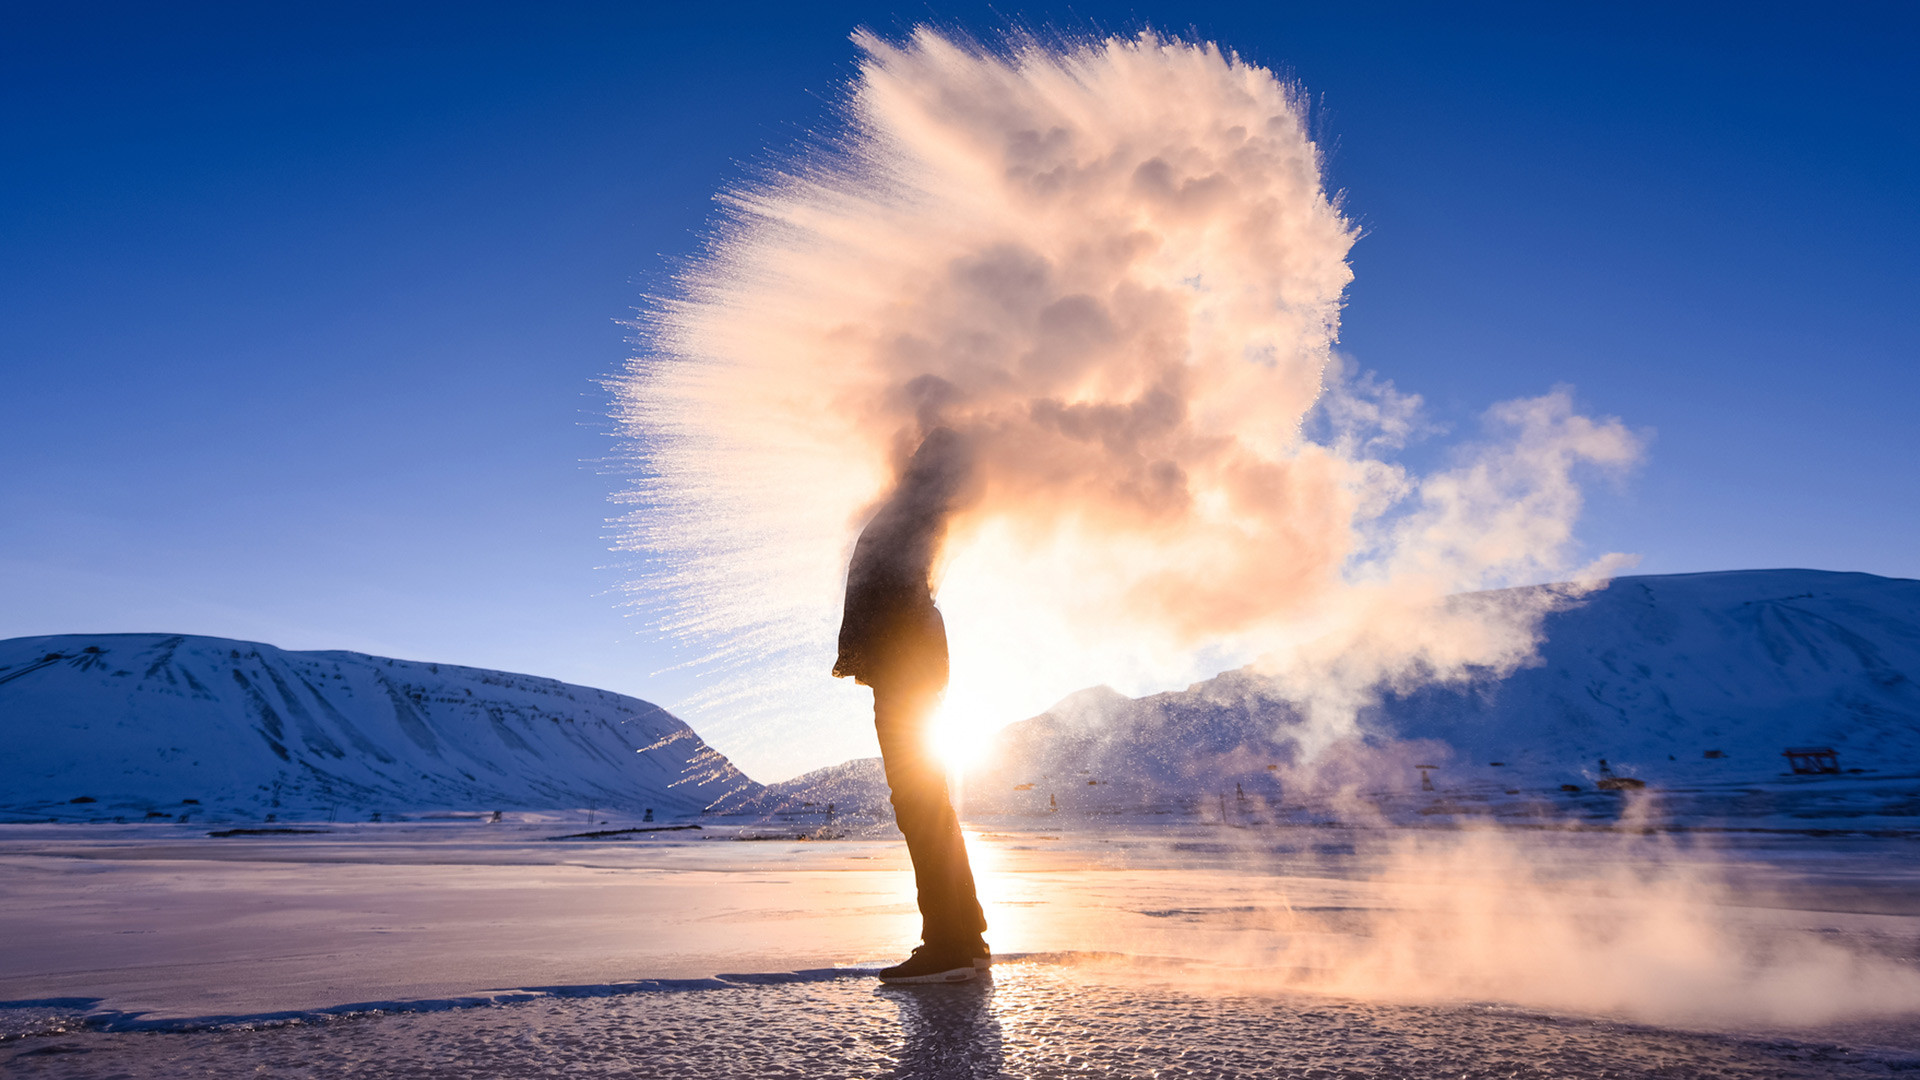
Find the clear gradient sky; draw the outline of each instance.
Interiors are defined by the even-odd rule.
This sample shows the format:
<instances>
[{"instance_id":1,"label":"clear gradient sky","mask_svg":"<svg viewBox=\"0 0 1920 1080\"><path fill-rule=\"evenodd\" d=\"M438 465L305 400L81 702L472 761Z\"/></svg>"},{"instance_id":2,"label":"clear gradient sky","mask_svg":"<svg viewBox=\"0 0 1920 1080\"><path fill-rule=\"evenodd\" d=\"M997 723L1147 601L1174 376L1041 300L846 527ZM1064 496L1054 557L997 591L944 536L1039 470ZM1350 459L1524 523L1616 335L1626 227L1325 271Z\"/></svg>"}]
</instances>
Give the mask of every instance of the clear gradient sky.
<instances>
[{"instance_id":1,"label":"clear gradient sky","mask_svg":"<svg viewBox=\"0 0 1920 1080\"><path fill-rule=\"evenodd\" d=\"M330 5L51 5L9 12L0 33L0 637L73 632L189 632L511 669L609 688L672 705L695 680L618 590L632 569L610 552L609 493L622 485L600 380L632 355L625 320L699 244L717 192L832 127L858 24L895 35L919 20L992 38L1017 9L957 5ZM1591 549L1638 552L1644 573L1793 566L1920 576L1920 77L1920 8L1912 4L1462 5L1140 3L1028 5L1023 24L1075 34L1155 27L1214 40L1299 79L1315 100L1332 182L1362 227L1341 343L1353 362L1427 398L1432 418L1466 434L1486 405L1571 383L1581 407L1652 433L1648 462L1620 488L1593 491L1582 533Z\"/></svg>"}]
</instances>

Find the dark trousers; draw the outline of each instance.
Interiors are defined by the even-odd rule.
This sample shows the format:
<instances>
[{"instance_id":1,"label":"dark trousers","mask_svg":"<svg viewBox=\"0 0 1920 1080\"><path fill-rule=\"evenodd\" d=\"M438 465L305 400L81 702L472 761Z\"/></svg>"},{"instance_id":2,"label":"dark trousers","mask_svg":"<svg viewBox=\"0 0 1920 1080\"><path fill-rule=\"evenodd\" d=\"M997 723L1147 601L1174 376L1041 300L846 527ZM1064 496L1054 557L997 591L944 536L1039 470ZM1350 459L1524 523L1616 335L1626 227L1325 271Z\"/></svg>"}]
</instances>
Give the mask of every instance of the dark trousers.
<instances>
[{"instance_id":1,"label":"dark trousers","mask_svg":"<svg viewBox=\"0 0 1920 1080\"><path fill-rule=\"evenodd\" d=\"M923 940L930 945L968 947L977 942L986 928L963 838L949 795L944 766L931 747L930 719L938 701L938 690L890 685L884 681L874 684L875 723L897 824L904 836L915 873Z\"/></svg>"}]
</instances>

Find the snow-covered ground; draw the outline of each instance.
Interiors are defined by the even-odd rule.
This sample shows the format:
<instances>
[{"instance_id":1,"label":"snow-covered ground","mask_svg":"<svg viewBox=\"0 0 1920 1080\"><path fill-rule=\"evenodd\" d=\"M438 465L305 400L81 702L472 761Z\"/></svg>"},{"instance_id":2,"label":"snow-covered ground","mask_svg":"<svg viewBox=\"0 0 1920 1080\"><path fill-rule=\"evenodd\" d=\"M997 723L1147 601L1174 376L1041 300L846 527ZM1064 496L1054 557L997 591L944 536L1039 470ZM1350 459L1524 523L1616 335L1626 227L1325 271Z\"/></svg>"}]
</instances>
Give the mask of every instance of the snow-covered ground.
<instances>
[{"instance_id":1,"label":"snow-covered ground","mask_svg":"<svg viewBox=\"0 0 1920 1080\"><path fill-rule=\"evenodd\" d=\"M992 988L880 991L870 970L903 954L915 933L910 874L897 840L788 841L740 825L585 837L582 822L352 824L315 832L218 835L182 824L0 826L0 1063L25 1075L317 1074L351 1068L366 1074L533 1075L569 1067L643 1076L800 1075L1304 1075L1308 1067L1389 1076L1814 1076L1920 1064L1920 842L1912 833L1647 835L1636 829L1404 829L1108 819L1105 829L982 828L969 836L1002 968Z\"/></svg>"},{"instance_id":2,"label":"snow-covered ground","mask_svg":"<svg viewBox=\"0 0 1920 1080\"><path fill-rule=\"evenodd\" d=\"M183 635L105 634L0 640L0 726L8 748L0 775L0 820L157 821L365 820L374 815L595 807L672 815L693 813L720 797L759 789L676 717L644 700L533 676L337 651L292 652L257 643Z\"/></svg>"}]
</instances>

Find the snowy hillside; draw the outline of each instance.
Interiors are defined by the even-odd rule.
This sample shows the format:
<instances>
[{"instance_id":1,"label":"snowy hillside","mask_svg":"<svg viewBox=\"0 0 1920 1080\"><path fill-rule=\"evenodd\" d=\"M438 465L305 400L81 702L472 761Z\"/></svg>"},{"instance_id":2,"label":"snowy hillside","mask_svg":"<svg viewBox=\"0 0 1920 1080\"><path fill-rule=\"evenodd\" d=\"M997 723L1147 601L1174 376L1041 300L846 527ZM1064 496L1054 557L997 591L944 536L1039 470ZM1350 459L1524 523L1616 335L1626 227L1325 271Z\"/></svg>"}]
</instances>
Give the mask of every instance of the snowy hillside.
<instances>
[{"instance_id":1,"label":"snowy hillside","mask_svg":"<svg viewBox=\"0 0 1920 1080\"><path fill-rule=\"evenodd\" d=\"M1538 663L1497 681L1390 696L1361 717L1362 738L1336 746L1308 769L1300 769L1298 713L1254 676L1233 671L1180 691L1131 700L1103 687L1077 693L1042 715L1000 730L962 785L969 813L1112 809L1238 793L1268 802L1310 787L1345 785L1380 793L1419 791L1421 765L1430 765L1439 791L1560 792L1563 783L1591 792L1604 757L1613 771L1661 787L1742 784L1781 777L1787 746L1831 746L1843 767L1879 776L1920 771L1920 582L1858 574L1779 570L1619 578L1578 606L1548 617ZM847 773L836 776L833 794L843 808L884 801L884 787L859 798ZM766 793L793 807L818 796L796 780Z\"/></svg>"},{"instance_id":2,"label":"snowy hillside","mask_svg":"<svg viewBox=\"0 0 1920 1080\"><path fill-rule=\"evenodd\" d=\"M1456 769L1492 776L1501 769L1546 779L1590 775L1598 758L1607 757L1615 769L1664 783L1775 776L1786 770L1781 751L1789 746L1830 745L1844 768L1910 772L1920 769L1920 581L1847 573L1779 570L1620 578L1581 607L1549 617L1540 665L1517 672L1496 686L1468 692L1431 690L1386 702L1378 719L1383 730L1443 741L1456 751Z\"/></svg>"},{"instance_id":3,"label":"snowy hillside","mask_svg":"<svg viewBox=\"0 0 1920 1080\"><path fill-rule=\"evenodd\" d=\"M696 813L721 798L759 788L670 713L635 698L526 675L382 658L344 651L290 652L262 644L203 637L119 633L0 640L0 731L7 748L0 774L0 820L178 817L197 819L364 819L374 813L602 808L673 815Z\"/></svg>"}]
</instances>

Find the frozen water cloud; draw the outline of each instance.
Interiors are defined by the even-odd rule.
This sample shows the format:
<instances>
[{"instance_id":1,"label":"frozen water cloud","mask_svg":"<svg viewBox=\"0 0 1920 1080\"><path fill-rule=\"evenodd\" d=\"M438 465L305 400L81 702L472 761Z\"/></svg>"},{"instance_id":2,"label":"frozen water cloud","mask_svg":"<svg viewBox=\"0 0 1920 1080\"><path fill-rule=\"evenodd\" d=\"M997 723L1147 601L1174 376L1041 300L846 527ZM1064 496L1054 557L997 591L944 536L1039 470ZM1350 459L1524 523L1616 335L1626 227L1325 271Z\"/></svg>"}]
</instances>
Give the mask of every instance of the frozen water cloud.
<instances>
[{"instance_id":1,"label":"frozen water cloud","mask_svg":"<svg viewBox=\"0 0 1920 1080\"><path fill-rule=\"evenodd\" d=\"M620 414L643 466L625 536L648 570L634 590L667 613L664 627L730 676L689 709L698 724L753 772L775 776L869 751L860 702L828 677L843 569L854 537L927 431L958 431L974 453L977 491L948 529L940 593L955 659L948 722L986 728L1029 714L1088 684L1146 693L1254 660L1306 700L1332 739L1379 683L1509 667L1529 654L1540 612L1447 609L1448 594L1572 572L1579 469L1630 465L1639 444L1618 421L1579 416L1566 390L1494 407L1486 444L1434 476L1410 476L1389 455L1422 428L1417 399L1368 376L1342 377L1333 352L1356 230L1326 186L1300 89L1216 46L1147 34L1060 46L1019 38L992 49L923 29L896 43L865 32L840 135L773 175L725 194L726 216L711 245L643 323L644 352L620 385ZM1314 410L1325 408L1332 437L1306 435Z\"/></svg>"}]
</instances>

